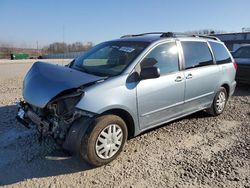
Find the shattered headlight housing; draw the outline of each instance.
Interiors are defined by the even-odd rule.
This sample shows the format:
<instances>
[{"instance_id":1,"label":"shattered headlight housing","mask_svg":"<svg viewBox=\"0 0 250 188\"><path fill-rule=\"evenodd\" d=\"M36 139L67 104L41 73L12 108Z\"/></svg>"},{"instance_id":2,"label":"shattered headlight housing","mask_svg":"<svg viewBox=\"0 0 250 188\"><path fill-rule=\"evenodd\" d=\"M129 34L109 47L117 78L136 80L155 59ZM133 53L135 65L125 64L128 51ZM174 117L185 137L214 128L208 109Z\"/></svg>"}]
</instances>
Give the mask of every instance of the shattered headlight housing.
<instances>
[{"instance_id":1,"label":"shattered headlight housing","mask_svg":"<svg viewBox=\"0 0 250 188\"><path fill-rule=\"evenodd\" d=\"M80 100L84 94L85 93L81 90L77 90L74 92L69 93L69 90L65 95L65 92L56 97L47 105L47 109L51 111L54 115L66 118L72 115L75 110L75 107L76 105Z\"/></svg>"}]
</instances>

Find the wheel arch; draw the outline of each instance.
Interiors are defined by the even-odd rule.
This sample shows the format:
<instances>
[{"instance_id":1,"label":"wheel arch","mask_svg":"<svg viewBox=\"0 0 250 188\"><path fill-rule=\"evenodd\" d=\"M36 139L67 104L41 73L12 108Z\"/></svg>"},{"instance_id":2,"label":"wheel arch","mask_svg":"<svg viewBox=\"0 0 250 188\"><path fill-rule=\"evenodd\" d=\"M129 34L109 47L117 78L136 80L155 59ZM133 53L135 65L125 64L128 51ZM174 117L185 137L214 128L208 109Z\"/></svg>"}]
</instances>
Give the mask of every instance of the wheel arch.
<instances>
[{"instance_id":1,"label":"wheel arch","mask_svg":"<svg viewBox=\"0 0 250 188\"><path fill-rule=\"evenodd\" d=\"M230 93L230 88L229 84L225 83L220 86L223 87L226 89L227 93L227 99L229 97Z\"/></svg>"},{"instance_id":2,"label":"wheel arch","mask_svg":"<svg viewBox=\"0 0 250 188\"><path fill-rule=\"evenodd\" d=\"M125 110L124 109L114 108L116 109L111 109L103 112L101 115L110 114L116 115L123 119L125 121L128 131L128 138L131 138L135 136L135 123L133 118L131 114Z\"/></svg>"}]
</instances>

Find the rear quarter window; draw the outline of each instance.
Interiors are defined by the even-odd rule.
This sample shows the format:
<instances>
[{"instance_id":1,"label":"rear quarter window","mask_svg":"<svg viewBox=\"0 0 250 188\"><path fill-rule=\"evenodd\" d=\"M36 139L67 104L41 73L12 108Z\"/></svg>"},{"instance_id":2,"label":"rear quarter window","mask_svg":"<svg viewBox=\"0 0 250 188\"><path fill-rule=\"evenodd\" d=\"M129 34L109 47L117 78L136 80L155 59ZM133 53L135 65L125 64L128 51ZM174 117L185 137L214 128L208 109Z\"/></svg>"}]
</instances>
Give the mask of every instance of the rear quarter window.
<instances>
[{"instance_id":1,"label":"rear quarter window","mask_svg":"<svg viewBox=\"0 0 250 188\"><path fill-rule=\"evenodd\" d=\"M210 45L214 54L216 62L218 63L216 64L222 64L231 63L232 61L231 57L230 57L229 53L226 49L226 48L223 44L215 42L209 42Z\"/></svg>"}]
</instances>

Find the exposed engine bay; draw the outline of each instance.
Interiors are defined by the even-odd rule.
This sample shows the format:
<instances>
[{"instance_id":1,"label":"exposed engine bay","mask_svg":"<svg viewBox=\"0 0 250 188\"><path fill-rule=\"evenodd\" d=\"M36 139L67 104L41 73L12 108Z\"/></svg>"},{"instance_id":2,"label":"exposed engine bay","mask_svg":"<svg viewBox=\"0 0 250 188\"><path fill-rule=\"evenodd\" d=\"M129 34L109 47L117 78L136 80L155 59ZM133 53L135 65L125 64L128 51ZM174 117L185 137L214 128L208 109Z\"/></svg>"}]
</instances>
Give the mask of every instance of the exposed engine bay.
<instances>
[{"instance_id":1,"label":"exposed engine bay","mask_svg":"<svg viewBox=\"0 0 250 188\"><path fill-rule=\"evenodd\" d=\"M106 77L102 77L84 72L64 66L56 65L38 61L34 63L26 75L23 84L23 101L18 102L18 112L16 116L17 120L28 128L35 126L40 134L39 140L45 137L49 136L54 138L56 142L60 144L69 150L76 146L77 138L80 145L80 140L77 136L82 133L80 129L86 128L90 125L84 122L90 121L95 114L76 107L79 102L84 98L86 88L92 85L103 82Z\"/></svg>"},{"instance_id":2,"label":"exposed engine bay","mask_svg":"<svg viewBox=\"0 0 250 188\"><path fill-rule=\"evenodd\" d=\"M88 117L92 117L94 114L75 108L76 105L84 94L83 90L81 88L74 90L68 90L61 93L49 102L44 108L40 108L25 102L21 100L18 104L19 108L18 110L17 119L28 128L34 124L35 124L41 136L41 137L52 136L57 142L61 144L65 139L68 131L72 123L77 119L84 116Z\"/></svg>"}]
</instances>

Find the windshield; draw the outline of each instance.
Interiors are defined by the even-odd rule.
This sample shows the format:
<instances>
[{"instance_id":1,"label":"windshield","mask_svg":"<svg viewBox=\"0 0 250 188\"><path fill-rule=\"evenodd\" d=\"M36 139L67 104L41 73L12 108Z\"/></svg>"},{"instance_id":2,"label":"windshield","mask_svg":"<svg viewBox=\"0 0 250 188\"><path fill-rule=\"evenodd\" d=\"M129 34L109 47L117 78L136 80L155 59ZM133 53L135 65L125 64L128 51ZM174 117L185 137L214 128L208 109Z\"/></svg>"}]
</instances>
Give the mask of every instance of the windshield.
<instances>
[{"instance_id":1,"label":"windshield","mask_svg":"<svg viewBox=\"0 0 250 188\"><path fill-rule=\"evenodd\" d=\"M234 54L234 56L233 54L234 58L250 58L250 46L248 47L242 47L237 50Z\"/></svg>"},{"instance_id":2,"label":"windshield","mask_svg":"<svg viewBox=\"0 0 250 188\"><path fill-rule=\"evenodd\" d=\"M144 42L121 41L112 41L108 42L102 43L96 46L86 53L78 58L73 62L72 68L74 68L82 71L88 73L100 76L114 76L120 74L150 43Z\"/></svg>"}]
</instances>

